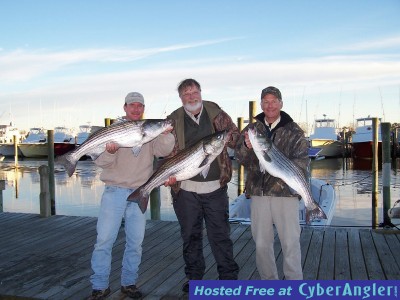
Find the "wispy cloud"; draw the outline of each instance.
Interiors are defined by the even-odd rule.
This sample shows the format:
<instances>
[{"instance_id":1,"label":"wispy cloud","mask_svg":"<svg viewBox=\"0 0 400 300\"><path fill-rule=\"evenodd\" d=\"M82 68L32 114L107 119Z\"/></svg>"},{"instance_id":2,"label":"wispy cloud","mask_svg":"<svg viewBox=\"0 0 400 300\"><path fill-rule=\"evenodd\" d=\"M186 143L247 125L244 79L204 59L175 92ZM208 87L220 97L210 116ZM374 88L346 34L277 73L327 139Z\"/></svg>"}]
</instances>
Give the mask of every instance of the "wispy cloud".
<instances>
[{"instance_id":1,"label":"wispy cloud","mask_svg":"<svg viewBox=\"0 0 400 300\"><path fill-rule=\"evenodd\" d=\"M189 43L180 44L163 47L139 49L119 48L91 49L82 49L67 51L52 51L43 49L39 50L29 51L24 49L20 49L9 52L0 52L0 80L7 81L21 81L30 79L37 76L56 71L66 66L90 62L126 62L138 60L166 52L173 52L191 48L195 48L208 46L234 40L240 38L224 38L226 39L211 40Z\"/></svg>"},{"instance_id":2,"label":"wispy cloud","mask_svg":"<svg viewBox=\"0 0 400 300\"><path fill-rule=\"evenodd\" d=\"M393 37L388 37L380 39L372 40L367 41L358 43L351 44L333 49L336 51L357 51L376 50L389 49L396 48L400 47L400 36L395 36Z\"/></svg>"}]
</instances>

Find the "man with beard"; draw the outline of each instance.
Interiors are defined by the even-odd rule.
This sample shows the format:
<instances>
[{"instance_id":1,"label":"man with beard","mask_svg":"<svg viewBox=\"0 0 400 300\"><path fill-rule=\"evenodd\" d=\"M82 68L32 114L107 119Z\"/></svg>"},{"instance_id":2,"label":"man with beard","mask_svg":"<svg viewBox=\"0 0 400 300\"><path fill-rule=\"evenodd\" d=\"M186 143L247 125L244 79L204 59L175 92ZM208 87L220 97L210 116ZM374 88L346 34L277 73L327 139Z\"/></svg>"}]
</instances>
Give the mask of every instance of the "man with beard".
<instances>
[{"instance_id":1,"label":"man with beard","mask_svg":"<svg viewBox=\"0 0 400 300\"><path fill-rule=\"evenodd\" d=\"M220 280L236 280L239 268L233 257L233 244L230 238L230 226L228 221L229 199L227 193L227 183L231 180L232 166L226 148L211 165L206 179L200 174L188 180L177 182L173 176L165 185L170 185L173 199L173 206L181 228L181 234L183 241L183 256L185 263L185 273L188 280L202 280L205 270L205 263L203 253L202 232L204 219L210 245L216 262ZM239 134L238 129L228 114L221 109L216 103L202 100L200 83L193 79L185 79L178 85L178 92L183 105L167 117L175 121L173 133L175 137L175 146L171 156L194 144L206 136L221 130L227 130L232 134L227 146L234 148ZM189 292L189 281L182 286L182 291Z\"/></svg>"}]
</instances>

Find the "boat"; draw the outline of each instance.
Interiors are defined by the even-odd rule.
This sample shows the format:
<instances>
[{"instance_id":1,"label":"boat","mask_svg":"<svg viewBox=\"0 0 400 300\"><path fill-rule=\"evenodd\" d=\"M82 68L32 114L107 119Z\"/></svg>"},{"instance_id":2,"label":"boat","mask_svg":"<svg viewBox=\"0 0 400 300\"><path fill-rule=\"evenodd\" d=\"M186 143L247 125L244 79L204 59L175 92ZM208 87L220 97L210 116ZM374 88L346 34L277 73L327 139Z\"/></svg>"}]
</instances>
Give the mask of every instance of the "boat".
<instances>
[{"instance_id":1,"label":"boat","mask_svg":"<svg viewBox=\"0 0 400 300\"><path fill-rule=\"evenodd\" d=\"M321 150L317 155L329 158L327 157L337 157L342 156L343 151L343 147L340 136L338 130L335 125L335 120L327 118L325 114L323 119L316 119L314 122L314 132L309 136L310 147L315 148L320 148Z\"/></svg>"},{"instance_id":2,"label":"boat","mask_svg":"<svg viewBox=\"0 0 400 300\"><path fill-rule=\"evenodd\" d=\"M79 130L76 136L76 146L78 146L82 144L89 136L91 134L91 130L92 126L88 124L86 125L81 125L79 126Z\"/></svg>"},{"instance_id":3,"label":"boat","mask_svg":"<svg viewBox=\"0 0 400 300\"><path fill-rule=\"evenodd\" d=\"M74 135L73 131L65 127L61 126L54 128L54 155L57 156L62 155L74 149L76 144Z\"/></svg>"},{"instance_id":4,"label":"boat","mask_svg":"<svg viewBox=\"0 0 400 300\"><path fill-rule=\"evenodd\" d=\"M35 127L37 128L31 128L26 139L22 141L19 145L23 156L29 158L44 158L48 157L48 150L47 135L43 129ZM64 154L69 151L73 150L75 147L75 139L71 131L64 127L54 127L54 155L57 156Z\"/></svg>"},{"instance_id":5,"label":"boat","mask_svg":"<svg viewBox=\"0 0 400 300\"><path fill-rule=\"evenodd\" d=\"M21 135L17 127L16 127L11 123L8 125L0 125L0 154L7 157L15 156L15 152L14 137L14 135L18 143L19 141L20 143ZM17 147L18 155L22 155L19 149Z\"/></svg>"},{"instance_id":6,"label":"boat","mask_svg":"<svg viewBox=\"0 0 400 300\"><path fill-rule=\"evenodd\" d=\"M337 199L334 187L325 181L314 178L310 178L312 198L316 201L326 214L327 219L318 220L314 220L308 225L313 226L325 226L330 225L334 214ZM250 207L251 203L251 199L246 198L245 194L243 193L230 203L229 208L229 221L232 223L251 224L251 212ZM306 225L305 219L306 215L306 211L304 201L300 199L299 204L299 219L301 225Z\"/></svg>"},{"instance_id":7,"label":"boat","mask_svg":"<svg viewBox=\"0 0 400 300\"><path fill-rule=\"evenodd\" d=\"M370 117L366 118L362 118L356 119L355 134L354 132L351 138L353 140L351 141L352 149L352 154L354 158L369 159L373 159L373 150L372 152L373 144L373 131L372 124L374 118ZM378 122L378 157L381 157L382 149L382 141L380 125L381 120L379 117Z\"/></svg>"},{"instance_id":8,"label":"boat","mask_svg":"<svg viewBox=\"0 0 400 300\"><path fill-rule=\"evenodd\" d=\"M0 154L0 161L3 161L5 158L5 156Z\"/></svg>"}]
</instances>

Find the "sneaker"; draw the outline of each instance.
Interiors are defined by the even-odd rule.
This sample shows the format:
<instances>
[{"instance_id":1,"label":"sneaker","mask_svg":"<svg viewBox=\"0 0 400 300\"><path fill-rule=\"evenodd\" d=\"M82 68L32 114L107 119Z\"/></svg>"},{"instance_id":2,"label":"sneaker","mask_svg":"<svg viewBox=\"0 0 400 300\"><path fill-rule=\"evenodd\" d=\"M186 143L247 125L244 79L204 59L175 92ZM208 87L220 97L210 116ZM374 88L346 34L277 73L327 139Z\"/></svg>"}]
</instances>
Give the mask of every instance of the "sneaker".
<instances>
[{"instance_id":1,"label":"sneaker","mask_svg":"<svg viewBox=\"0 0 400 300\"><path fill-rule=\"evenodd\" d=\"M189 291L189 281L187 281L183 284L182 289L182 290L184 293L188 293Z\"/></svg>"},{"instance_id":2,"label":"sneaker","mask_svg":"<svg viewBox=\"0 0 400 300\"><path fill-rule=\"evenodd\" d=\"M135 299L141 298L142 297L142 293L140 291L136 286L137 285L131 285L127 286L121 286L121 292L128 296L129 297Z\"/></svg>"},{"instance_id":3,"label":"sneaker","mask_svg":"<svg viewBox=\"0 0 400 300\"><path fill-rule=\"evenodd\" d=\"M89 300L102 300L106 298L110 293L111 291L109 287L107 289L103 290L92 290L92 294L91 295L88 299Z\"/></svg>"}]
</instances>

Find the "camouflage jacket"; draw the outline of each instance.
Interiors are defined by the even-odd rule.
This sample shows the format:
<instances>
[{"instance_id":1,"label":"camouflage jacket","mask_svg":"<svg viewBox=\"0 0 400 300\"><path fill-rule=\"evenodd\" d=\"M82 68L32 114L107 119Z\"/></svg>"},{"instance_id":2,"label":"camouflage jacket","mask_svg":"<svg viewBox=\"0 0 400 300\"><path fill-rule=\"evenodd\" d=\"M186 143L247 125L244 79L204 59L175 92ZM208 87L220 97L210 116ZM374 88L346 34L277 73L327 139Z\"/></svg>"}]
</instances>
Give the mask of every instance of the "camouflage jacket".
<instances>
[{"instance_id":1,"label":"camouflage jacket","mask_svg":"<svg viewBox=\"0 0 400 300\"><path fill-rule=\"evenodd\" d=\"M231 136L227 146L233 149L235 148L237 140L239 136L239 131L237 127L233 122L230 116L225 112L214 102L203 100L203 105L207 112L212 123L213 133L217 131L226 130L230 132ZM184 128L184 116L185 112L182 106L180 108L171 113L167 118L174 120L174 129L172 133L175 137L175 147L169 156L171 157L178 153L181 150L185 149ZM225 186L231 179L232 173L232 164L227 152L227 148L225 147L221 154L217 158L218 163L220 170L220 181L221 187ZM180 182L171 187L176 194L180 188Z\"/></svg>"},{"instance_id":2,"label":"camouflage jacket","mask_svg":"<svg viewBox=\"0 0 400 300\"><path fill-rule=\"evenodd\" d=\"M264 112L256 116L256 122L248 125L241 133L235 149L235 157L237 161L245 167L246 177L245 189L246 195L269 196L293 196L293 190L288 187L282 180L267 173L260 172L259 162L253 150L247 148L244 142L244 132L251 128L256 127L258 131L267 134L267 129L264 120ZM303 131L292 119L287 113L281 111L281 120L273 130L271 138L276 147L303 170L307 179L308 177L308 168L309 164L308 149L308 144Z\"/></svg>"}]
</instances>

